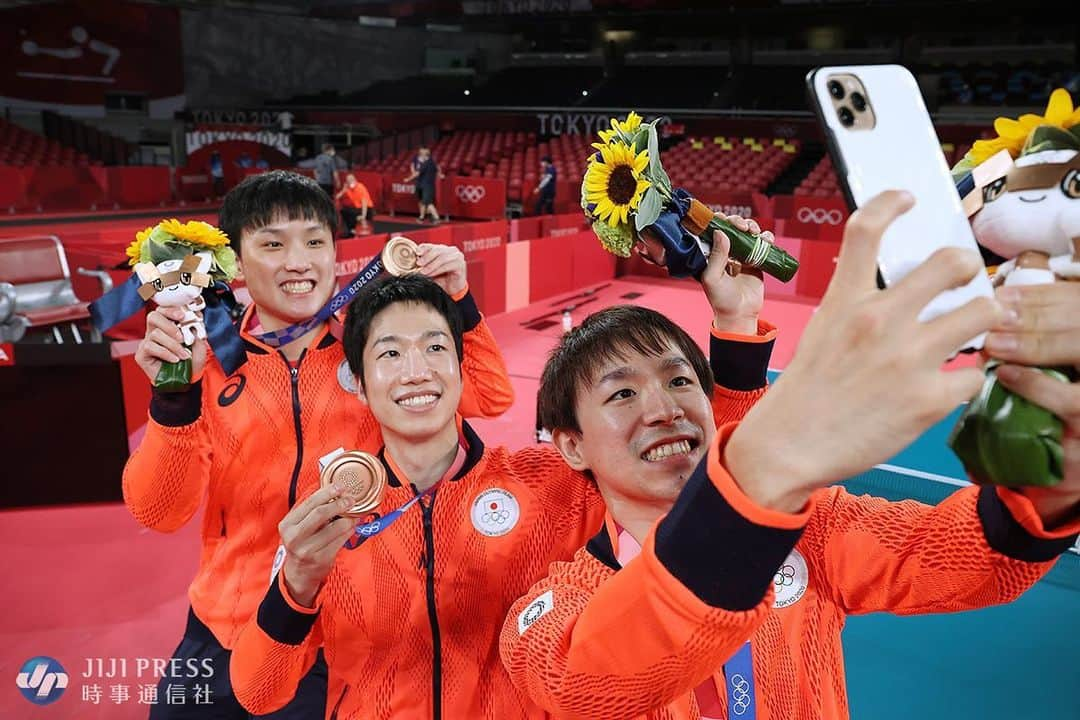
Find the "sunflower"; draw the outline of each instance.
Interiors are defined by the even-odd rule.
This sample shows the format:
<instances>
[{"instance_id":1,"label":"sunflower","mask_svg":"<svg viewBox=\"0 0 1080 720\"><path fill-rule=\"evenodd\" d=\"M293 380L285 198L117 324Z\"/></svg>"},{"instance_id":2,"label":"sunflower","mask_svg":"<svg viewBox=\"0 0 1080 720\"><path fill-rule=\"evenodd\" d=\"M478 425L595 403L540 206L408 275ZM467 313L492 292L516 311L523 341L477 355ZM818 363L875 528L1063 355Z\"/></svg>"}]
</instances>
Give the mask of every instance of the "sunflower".
<instances>
[{"instance_id":1,"label":"sunflower","mask_svg":"<svg viewBox=\"0 0 1080 720\"><path fill-rule=\"evenodd\" d=\"M186 241L190 244L207 248L213 248L227 245L229 240L226 234L219 229L203 221L190 221L184 224L175 219L169 219L161 222L159 226L161 230L177 239Z\"/></svg>"},{"instance_id":2,"label":"sunflower","mask_svg":"<svg viewBox=\"0 0 1080 720\"><path fill-rule=\"evenodd\" d=\"M994 128L999 136L992 139L976 141L961 163L967 170L974 167L1005 148L1014 159L1018 156L1031 133L1039 126L1049 125L1064 129L1068 129L1080 123L1080 108L1074 109L1072 99L1068 91L1059 87L1050 95L1044 115L1026 114L1015 119L1000 117L995 120Z\"/></svg>"},{"instance_id":3,"label":"sunflower","mask_svg":"<svg viewBox=\"0 0 1080 720\"><path fill-rule=\"evenodd\" d=\"M602 147L593 157L586 172L583 185L586 203L595 217L606 222L613 228L628 223L629 213L639 205L643 194L650 184L642 175L649 162L647 150L635 154L632 149L621 143L616 142Z\"/></svg>"},{"instance_id":4,"label":"sunflower","mask_svg":"<svg viewBox=\"0 0 1080 720\"><path fill-rule=\"evenodd\" d=\"M614 141L619 139L620 133L623 139L630 139L642 123L642 117L631 111L625 121L620 121L614 118L610 120L611 130L600 130L598 134L604 144L610 144ZM599 144L594 144L594 146L599 148Z\"/></svg>"},{"instance_id":5,"label":"sunflower","mask_svg":"<svg viewBox=\"0 0 1080 720\"><path fill-rule=\"evenodd\" d=\"M213 225L200 221L181 222L175 219L168 219L136 233L136 238L126 249L129 265L133 266L140 262L156 262L182 257L194 251L209 251L213 256L211 274L214 278L229 281L235 276L237 269L235 254L229 244L227 235Z\"/></svg>"},{"instance_id":6,"label":"sunflower","mask_svg":"<svg viewBox=\"0 0 1080 720\"><path fill-rule=\"evenodd\" d=\"M149 238L155 227L152 226L136 233L136 238L126 249L126 254L129 259L129 265L132 266L142 261L143 250L145 241Z\"/></svg>"}]
</instances>

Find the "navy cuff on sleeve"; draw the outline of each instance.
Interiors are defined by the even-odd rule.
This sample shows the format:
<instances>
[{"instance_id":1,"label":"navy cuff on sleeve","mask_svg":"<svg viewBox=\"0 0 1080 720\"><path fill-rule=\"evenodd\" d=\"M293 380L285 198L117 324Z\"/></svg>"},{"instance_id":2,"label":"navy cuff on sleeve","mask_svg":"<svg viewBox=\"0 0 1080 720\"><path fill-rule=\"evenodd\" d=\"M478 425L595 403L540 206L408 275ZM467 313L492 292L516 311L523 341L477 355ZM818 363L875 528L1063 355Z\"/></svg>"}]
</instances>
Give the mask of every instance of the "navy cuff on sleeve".
<instances>
[{"instance_id":1,"label":"navy cuff on sleeve","mask_svg":"<svg viewBox=\"0 0 1080 720\"><path fill-rule=\"evenodd\" d=\"M153 388L150 406L150 414L154 421L163 426L170 427L179 427L191 424L201 415L202 386L201 381L196 381L186 390L178 392L166 392Z\"/></svg>"},{"instance_id":2,"label":"navy cuff on sleeve","mask_svg":"<svg viewBox=\"0 0 1080 720\"><path fill-rule=\"evenodd\" d=\"M282 594L279 579L275 577L259 607L257 615L257 624L269 637L277 642L294 646L302 644L314 625L318 617L318 613L307 614L299 612L292 608Z\"/></svg>"},{"instance_id":3,"label":"navy cuff on sleeve","mask_svg":"<svg viewBox=\"0 0 1080 720\"><path fill-rule=\"evenodd\" d=\"M747 391L759 389L767 384L767 371L775 340L764 342L743 342L735 340L718 338L711 334L710 339L710 364L716 383L726 388L737 391Z\"/></svg>"},{"instance_id":4,"label":"navy cuff on sleeve","mask_svg":"<svg viewBox=\"0 0 1080 720\"><path fill-rule=\"evenodd\" d=\"M481 322L481 314L476 304L475 299L470 290L465 296L456 302L456 304L462 316L463 324L463 331L467 332L475 328Z\"/></svg>"},{"instance_id":5,"label":"navy cuff on sleeve","mask_svg":"<svg viewBox=\"0 0 1080 720\"><path fill-rule=\"evenodd\" d=\"M741 516L727 501L708 477L706 458L698 466L680 494L674 507L658 526L655 537L655 553L666 568L702 601L713 607L734 611L748 611L760 603L779 568L802 534L803 529L789 530L758 525Z\"/></svg>"},{"instance_id":6,"label":"navy cuff on sleeve","mask_svg":"<svg viewBox=\"0 0 1080 720\"><path fill-rule=\"evenodd\" d=\"M1053 560L1067 550L1076 542L1077 536L1055 539L1033 537L1013 516L1006 505L1001 500L994 486L985 486L980 489L977 504L977 511L987 540L992 549L1012 559L1030 562L1042 562Z\"/></svg>"}]
</instances>

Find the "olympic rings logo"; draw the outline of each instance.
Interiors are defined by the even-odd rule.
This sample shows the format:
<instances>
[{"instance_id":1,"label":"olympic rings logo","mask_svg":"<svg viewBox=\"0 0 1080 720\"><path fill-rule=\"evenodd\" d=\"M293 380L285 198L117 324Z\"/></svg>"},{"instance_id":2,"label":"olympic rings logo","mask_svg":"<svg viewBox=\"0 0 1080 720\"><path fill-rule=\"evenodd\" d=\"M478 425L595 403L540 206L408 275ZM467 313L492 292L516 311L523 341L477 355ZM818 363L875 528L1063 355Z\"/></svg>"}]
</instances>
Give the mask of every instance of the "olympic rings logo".
<instances>
[{"instance_id":1,"label":"olympic rings logo","mask_svg":"<svg viewBox=\"0 0 1080 720\"><path fill-rule=\"evenodd\" d=\"M778 589L782 587L790 586L794 583L795 575L795 568L789 564L784 564L774 576L774 583Z\"/></svg>"},{"instance_id":2,"label":"olympic rings logo","mask_svg":"<svg viewBox=\"0 0 1080 720\"><path fill-rule=\"evenodd\" d=\"M843 213L838 209L828 210L821 208L813 209L805 206L799 208L797 212L797 220L804 223L808 223L838 225L843 221Z\"/></svg>"},{"instance_id":3,"label":"olympic rings logo","mask_svg":"<svg viewBox=\"0 0 1080 720\"><path fill-rule=\"evenodd\" d=\"M486 193L486 188L481 185L458 185L455 190L457 197L462 201L468 203L477 203L485 197Z\"/></svg>"},{"instance_id":4,"label":"olympic rings logo","mask_svg":"<svg viewBox=\"0 0 1080 720\"><path fill-rule=\"evenodd\" d=\"M484 513L481 518L482 522L489 524L501 525L509 520L510 514L507 510L503 509L504 510L496 510Z\"/></svg>"},{"instance_id":5,"label":"olympic rings logo","mask_svg":"<svg viewBox=\"0 0 1080 720\"><path fill-rule=\"evenodd\" d=\"M741 674L737 673L731 676L732 695L733 701L732 710L734 714L740 716L746 713L750 706L751 698L749 690L750 686L748 681Z\"/></svg>"}]
</instances>

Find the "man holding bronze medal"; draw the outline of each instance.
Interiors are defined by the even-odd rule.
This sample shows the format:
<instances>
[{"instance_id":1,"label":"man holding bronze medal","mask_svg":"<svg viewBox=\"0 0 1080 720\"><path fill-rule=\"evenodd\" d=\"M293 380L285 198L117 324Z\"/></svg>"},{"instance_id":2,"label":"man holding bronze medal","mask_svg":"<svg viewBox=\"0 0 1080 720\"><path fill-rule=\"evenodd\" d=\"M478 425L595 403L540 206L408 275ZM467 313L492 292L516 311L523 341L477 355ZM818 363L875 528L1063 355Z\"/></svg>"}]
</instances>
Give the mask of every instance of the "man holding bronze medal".
<instances>
[{"instance_id":1,"label":"man holding bronze medal","mask_svg":"<svg viewBox=\"0 0 1080 720\"><path fill-rule=\"evenodd\" d=\"M962 286L983 269L977 255L954 248L939 252L890 289L878 292L875 280L879 240L889 224L913 206L910 195L887 191L867 203L848 220L834 278L783 376L738 425L728 425L706 438L709 454L683 482L642 486L612 464L614 415L604 398L632 383L581 382L575 389L541 383L541 417L569 465L592 473L609 509L605 528L569 563L558 563L509 612L501 637L501 655L516 686L554 715L587 718L772 718L844 720L848 714L840 634L846 615L873 612L908 614L954 612L1010 602L1036 582L1075 541L1080 530L1080 450L1076 384L1066 387L1032 370L1013 369L1009 380L1068 419L1073 439L1065 451L1066 479L1055 487L965 486L936 506L851 495L835 484L891 457L978 390L982 379L978 368L942 371L942 363L969 338L997 327L1005 330L988 347L1026 348L1008 358L1019 362L1077 362L1077 343L1064 352L1069 325L1040 306L1067 303L1067 290L1023 302L1019 292L999 304L982 298L924 324L917 313L943 289ZM570 349L589 326L589 321L565 339L548 364L556 377L582 362Z\"/></svg>"},{"instance_id":2,"label":"man holding bronze medal","mask_svg":"<svg viewBox=\"0 0 1080 720\"><path fill-rule=\"evenodd\" d=\"M569 559L602 525L603 503L588 475L571 469L551 447L511 451L487 447L455 411L460 385L460 317L443 291L421 277L387 278L366 288L349 312L344 340L351 366L359 378L359 397L379 420L385 445L375 459L360 456L327 458L325 486L299 502L279 525L285 554L280 573L235 646L230 671L236 696L252 713L268 713L290 701L322 645L329 665L331 718L540 718L545 714L511 683L498 657L498 636L508 607L556 561ZM581 362L622 355L643 366L660 390L650 394L644 467L627 468L628 473L678 481L690 453L703 454L704 425L739 419L762 393L775 329L757 318L764 298L761 277L726 275L726 247L721 244L702 282L713 309L712 368L687 334L654 311L624 306L597 314L608 328L607 344L582 349ZM665 392L696 398L692 419L673 419ZM384 481L385 490L377 505L366 501ZM668 442L675 421L683 434L676 443ZM679 356L658 362L657 351ZM757 230L753 223L734 218L742 227Z\"/></svg>"},{"instance_id":3,"label":"man holding bronze medal","mask_svg":"<svg viewBox=\"0 0 1080 720\"><path fill-rule=\"evenodd\" d=\"M162 363L191 357L193 383L181 392L154 391L145 438L124 469L124 500L138 523L162 532L173 532L191 519L205 500L199 569L189 591L191 609L184 638L175 654L178 659L210 659L215 667L212 705L158 704L151 717L248 718L232 696L227 670L229 651L265 591L279 539L276 526L292 505L318 486L316 458L338 446L379 448L379 427L365 407L356 402L354 382L340 341L331 332L332 312L350 299L344 293L379 271L376 266L336 296L334 236L338 220L331 200L313 181L293 173L278 171L250 177L227 195L221 211L221 223L236 252L253 303L239 323L246 360L237 372L227 375L205 341L196 341L189 351L180 342L178 309L160 308L147 316L147 334L136 351L136 361L152 379ZM389 242L385 261L413 265L453 296L465 321L460 412L466 416L494 417L511 405L512 391L500 353L467 288L463 255L455 247ZM325 670L318 667L302 683L295 702L277 716L286 718L322 717L326 696ZM192 679L165 677L161 684L181 685Z\"/></svg>"}]
</instances>

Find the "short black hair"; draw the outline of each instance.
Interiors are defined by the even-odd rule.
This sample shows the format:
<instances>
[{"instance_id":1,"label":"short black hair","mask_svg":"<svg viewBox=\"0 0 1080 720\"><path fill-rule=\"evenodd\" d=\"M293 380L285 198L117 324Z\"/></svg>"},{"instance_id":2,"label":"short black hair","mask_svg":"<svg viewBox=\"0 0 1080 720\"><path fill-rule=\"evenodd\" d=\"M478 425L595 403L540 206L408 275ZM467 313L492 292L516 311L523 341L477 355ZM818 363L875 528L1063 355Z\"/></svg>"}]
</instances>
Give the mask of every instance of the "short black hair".
<instances>
[{"instance_id":1,"label":"short black hair","mask_svg":"<svg viewBox=\"0 0 1080 720\"><path fill-rule=\"evenodd\" d=\"M327 194L313 179L290 171L275 170L248 177L226 194L219 212L219 227L229 238L231 247L237 255L241 255L241 236L244 231L251 231L268 225L277 217L283 215L289 220L315 220L329 229L332 237L336 238L338 227L338 217L333 202Z\"/></svg>"},{"instance_id":2,"label":"short black hair","mask_svg":"<svg viewBox=\"0 0 1080 720\"><path fill-rule=\"evenodd\" d=\"M447 321L460 364L462 360L463 319L457 305L439 285L426 276L413 274L403 276L383 275L364 287L349 306L344 327L343 342L346 357L351 371L359 380L361 386L365 387L363 371L363 353L373 320L383 310L396 303L414 303L431 307Z\"/></svg>"},{"instance_id":3,"label":"short black hair","mask_svg":"<svg viewBox=\"0 0 1080 720\"><path fill-rule=\"evenodd\" d=\"M541 161L550 164L552 164L552 160L551 156L545 156L541 158Z\"/></svg>"},{"instance_id":4,"label":"short black hair","mask_svg":"<svg viewBox=\"0 0 1080 720\"><path fill-rule=\"evenodd\" d=\"M613 359L622 359L628 351L636 351L645 355L658 356L665 352L670 341L678 347L692 367L704 393L711 398L714 382L710 366L702 350L682 328L654 310L632 305L619 305L591 314L583 323L566 334L549 356L542 373L538 394L538 413L541 426L549 430L562 429L581 432L575 411L578 393L582 386L593 381L603 364Z\"/></svg>"}]
</instances>

